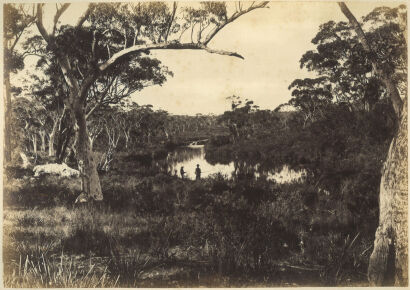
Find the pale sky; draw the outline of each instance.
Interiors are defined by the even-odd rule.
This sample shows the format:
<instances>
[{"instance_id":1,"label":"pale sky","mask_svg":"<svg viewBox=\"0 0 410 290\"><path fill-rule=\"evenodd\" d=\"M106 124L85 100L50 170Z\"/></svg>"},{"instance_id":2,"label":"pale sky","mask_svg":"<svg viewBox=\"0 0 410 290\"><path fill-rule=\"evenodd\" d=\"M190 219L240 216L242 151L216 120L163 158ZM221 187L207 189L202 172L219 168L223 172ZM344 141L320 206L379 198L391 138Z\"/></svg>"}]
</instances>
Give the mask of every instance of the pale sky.
<instances>
[{"instance_id":1,"label":"pale sky","mask_svg":"<svg viewBox=\"0 0 410 290\"><path fill-rule=\"evenodd\" d=\"M225 98L234 94L253 100L263 109L273 109L290 99L289 85L294 79L308 76L307 72L300 69L299 60L306 51L314 48L310 41L317 33L319 25L331 20L338 21L347 21L336 2L271 2L268 9L257 9L241 17L221 30L208 46L212 48L234 51L244 56L244 60L237 58L212 54L202 51L177 50L153 51L152 55L156 57L174 73L174 77L169 77L167 82L160 86L148 87L132 96L132 100L141 105L146 104L152 104L157 109L161 108L173 114L180 114L213 113L218 114L229 109L231 104ZM378 6L398 6L401 2L347 2L348 7L357 18L362 17ZM74 3L67 11L61 22L74 22L84 9L86 4L80 3Z\"/></svg>"}]
</instances>

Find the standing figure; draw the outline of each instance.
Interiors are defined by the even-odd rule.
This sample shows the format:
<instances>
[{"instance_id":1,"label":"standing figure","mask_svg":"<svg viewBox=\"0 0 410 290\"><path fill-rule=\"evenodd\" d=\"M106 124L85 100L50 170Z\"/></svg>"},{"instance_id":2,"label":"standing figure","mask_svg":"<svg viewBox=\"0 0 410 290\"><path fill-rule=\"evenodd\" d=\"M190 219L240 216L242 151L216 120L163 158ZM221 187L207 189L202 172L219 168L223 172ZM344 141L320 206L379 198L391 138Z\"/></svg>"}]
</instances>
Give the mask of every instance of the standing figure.
<instances>
[{"instance_id":1,"label":"standing figure","mask_svg":"<svg viewBox=\"0 0 410 290\"><path fill-rule=\"evenodd\" d=\"M201 176L201 170L199 166L199 164L197 164L197 167L195 171L196 179L196 180L200 180Z\"/></svg>"},{"instance_id":2,"label":"standing figure","mask_svg":"<svg viewBox=\"0 0 410 290\"><path fill-rule=\"evenodd\" d=\"M181 177L183 180L185 176L184 176L186 172L185 173L184 168L182 165L180 171Z\"/></svg>"}]
</instances>

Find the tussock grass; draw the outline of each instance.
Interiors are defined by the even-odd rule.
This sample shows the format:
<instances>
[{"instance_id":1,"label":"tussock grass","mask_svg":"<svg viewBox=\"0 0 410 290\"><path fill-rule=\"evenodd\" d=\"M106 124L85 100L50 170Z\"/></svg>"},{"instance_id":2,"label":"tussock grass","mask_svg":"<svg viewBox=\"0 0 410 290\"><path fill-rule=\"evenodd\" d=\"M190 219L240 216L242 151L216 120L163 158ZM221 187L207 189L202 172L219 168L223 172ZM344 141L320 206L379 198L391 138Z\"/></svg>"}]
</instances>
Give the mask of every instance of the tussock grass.
<instances>
[{"instance_id":1,"label":"tussock grass","mask_svg":"<svg viewBox=\"0 0 410 290\"><path fill-rule=\"evenodd\" d=\"M31 257L28 255L24 257L20 255L18 263L9 267L12 272L5 275L4 286L12 288L16 287L20 288L24 287L31 288L43 288L47 287L54 288L70 288L79 287L83 288L100 287L116 287L116 279L111 278L109 273L106 268L101 271L101 269L96 269L96 264L90 261L89 265L82 265L66 257L62 253L58 261L45 256L43 253L38 257Z\"/></svg>"},{"instance_id":2,"label":"tussock grass","mask_svg":"<svg viewBox=\"0 0 410 290\"><path fill-rule=\"evenodd\" d=\"M68 180L62 181L53 176L35 180L15 179L11 182L17 187L6 187L4 219L4 244L3 248L5 265L4 279L6 287L186 287L251 286L322 285L355 285L366 280L364 275L371 249L371 229L363 228L362 223L370 218L368 213L351 211L351 189L359 189L355 179L345 179L342 189L347 199L340 195L321 190L313 184L277 184L264 180L229 180L220 174L198 181L182 180L159 173L145 177L140 175L126 176L115 171L101 176L105 200L100 204L75 207L71 204L77 193L76 185L67 186Z\"/></svg>"}]
</instances>

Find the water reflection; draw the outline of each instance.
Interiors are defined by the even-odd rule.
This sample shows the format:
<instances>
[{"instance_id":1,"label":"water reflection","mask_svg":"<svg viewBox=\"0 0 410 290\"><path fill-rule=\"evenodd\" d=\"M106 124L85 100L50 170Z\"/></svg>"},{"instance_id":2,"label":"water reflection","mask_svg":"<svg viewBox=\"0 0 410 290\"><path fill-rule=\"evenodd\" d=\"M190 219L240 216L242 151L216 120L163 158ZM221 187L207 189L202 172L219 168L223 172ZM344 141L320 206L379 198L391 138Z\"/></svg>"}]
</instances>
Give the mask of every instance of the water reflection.
<instances>
[{"instance_id":1,"label":"water reflection","mask_svg":"<svg viewBox=\"0 0 410 290\"><path fill-rule=\"evenodd\" d=\"M178 173L182 165L187 173L186 172L186 177L190 179L195 179L195 170L198 163L201 169L201 177L204 178L208 176L213 174L220 173L230 176L233 171L231 164L227 165L221 164L215 164L213 165L207 162L205 158L205 151L203 146L198 148L192 148L188 147L180 148L174 151L169 153L167 157L167 161L169 169L168 172L175 174L175 169Z\"/></svg>"},{"instance_id":2,"label":"water reflection","mask_svg":"<svg viewBox=\"0 0 410 290\"><path fill-rule=\"evenodd\" d=\"M299 182L303 182L306 177L306 170L302 169L296 171L289 168L289 166L285 165L278 168L263 168L259 163L253 164L249 161L237 159L227 164L216 163L212 164L206 160L206 153L204 147L195 148L183 147L169 153L166 159L164 171L180 177L180 169L182 165L186 174L186 178L195 179L195 171L197 164L199 164L202 172L201 177L205 178L213 174L220 173L234 179L242 180L243 179L261 179L270 181L274 181L278 183Z\"/></svg>"}]
</instances>

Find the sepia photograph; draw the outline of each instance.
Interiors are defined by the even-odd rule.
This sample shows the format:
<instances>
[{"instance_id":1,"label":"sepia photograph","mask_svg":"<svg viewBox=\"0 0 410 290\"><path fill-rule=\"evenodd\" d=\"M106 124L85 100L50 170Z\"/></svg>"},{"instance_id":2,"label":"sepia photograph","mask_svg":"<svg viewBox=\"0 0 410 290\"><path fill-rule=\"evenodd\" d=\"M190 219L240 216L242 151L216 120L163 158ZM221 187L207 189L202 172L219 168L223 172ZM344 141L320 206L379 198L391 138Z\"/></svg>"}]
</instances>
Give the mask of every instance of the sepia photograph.
<instances>
[{"instance_id":1,"label":"sepia photograph","mask_svg":"<svg viewBox=\"0 0 410 290\"><path fill-rule=\"evenodd\" d=\"M2 0L3 61L2 145L2 286L8 288L110 288L331 287L408 286L408 74L408 47L407 6L405 1L193 1L73 2L51 1L40 3Z\"/></svg>"}]
</instances>

